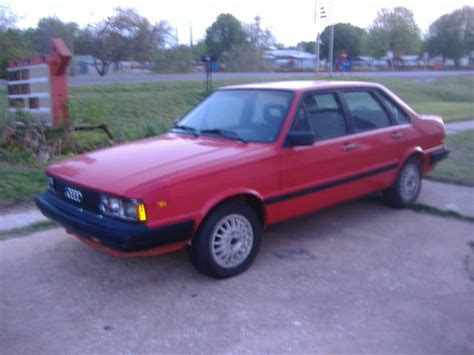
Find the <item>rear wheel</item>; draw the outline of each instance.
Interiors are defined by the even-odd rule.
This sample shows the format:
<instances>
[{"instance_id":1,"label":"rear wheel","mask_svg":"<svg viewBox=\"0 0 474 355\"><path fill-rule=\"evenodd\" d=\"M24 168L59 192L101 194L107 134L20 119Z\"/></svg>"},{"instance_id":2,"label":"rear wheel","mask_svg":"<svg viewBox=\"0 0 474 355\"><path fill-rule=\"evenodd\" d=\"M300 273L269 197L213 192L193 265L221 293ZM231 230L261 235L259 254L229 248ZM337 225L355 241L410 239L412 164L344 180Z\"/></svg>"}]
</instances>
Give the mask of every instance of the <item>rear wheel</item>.
<instances>
[{"instance_id":1,"label":"rear wheel","mask_svg":"<svg viewBox=\"0 0 474 355\"><path fill-rule=\"evenodd\" d=\"M232 201L219 206L206 217L198 231L190 247L191 260L196 268L206 274L218 278L225 278L234 276L246 270L254 260L258 252L261 241L262 227L255 211L249 206L239 202Z\"/></svg>"},{"instance_id":2,"label":"rear wheel","mask_svg":"<svg viewBox=\"0 0 474 355\"><path fill-rule=\"evenodd\" d=\"M393 207L400 208L406 207L415 202L421 190L422 180L420 164L418 160L414 157L409 159L408 159L400 170L394 185L388 189L384 191L384 199L387 204Z\"/></svg>"}]
</instances>

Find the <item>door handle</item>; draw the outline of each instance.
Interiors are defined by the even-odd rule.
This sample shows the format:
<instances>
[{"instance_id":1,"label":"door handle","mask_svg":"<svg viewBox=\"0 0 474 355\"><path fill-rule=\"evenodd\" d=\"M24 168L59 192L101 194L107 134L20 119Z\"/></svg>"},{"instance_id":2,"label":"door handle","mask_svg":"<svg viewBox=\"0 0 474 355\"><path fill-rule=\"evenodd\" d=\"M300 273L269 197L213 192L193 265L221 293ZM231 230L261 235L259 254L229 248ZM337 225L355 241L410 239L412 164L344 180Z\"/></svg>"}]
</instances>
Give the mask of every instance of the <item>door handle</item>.
<instances>
[{"instance_id":1,"label":"door handle","mask_svg":"<svg viewBox=\"0 0 474 355\"><path fill-rule=\"evenodd\" d=\"M404 135L403 133L399 132L395 132L391 134L391 138L395 139L399 139L403 137Z\"/></svg>"},{"instance_id":2,"label":"door handle","mask_svg":"<svg viewBox=\"0 0 474 355\"><path fill-rule=\"evenodd\" d=\"M347 151L348 150L353 150L357 148L359 146L355 143L348 143L350 144L346 144L342 146L341 145L341 150Z\"/></svg>"}]
</instances>

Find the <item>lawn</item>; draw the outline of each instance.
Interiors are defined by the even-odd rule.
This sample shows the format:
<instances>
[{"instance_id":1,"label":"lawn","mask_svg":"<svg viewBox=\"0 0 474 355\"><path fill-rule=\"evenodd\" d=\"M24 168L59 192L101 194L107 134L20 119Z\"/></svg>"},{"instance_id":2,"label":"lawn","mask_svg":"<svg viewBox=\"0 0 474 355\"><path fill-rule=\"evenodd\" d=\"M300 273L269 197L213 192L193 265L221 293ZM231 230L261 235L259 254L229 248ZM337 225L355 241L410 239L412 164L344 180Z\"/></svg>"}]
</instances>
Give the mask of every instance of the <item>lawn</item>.
<instances>
[{"instance_id":1,"label":"lawn","mask_svg":"<svg viewBox=\"0 0 474 355\"><path fill-rule=\"evenodd\" d=\"M195 104L205 97L204 83L200 81L182 81L170 82L161 82L135 83L84 86L72 87L70 91L70 117L77 123L106 123L116 138L131 140L160 133L166 130L172 123L174 119L183 115ZM473 97L474 77L466 77L446 78L425 80L382 78L364 78L360 80L380 82L395 92L418 112L441 115L447 121L474 118L473 107ZM43 188L42 166L31 166L31 156L23 159L21 155L9 157L10 153L0 149L0 201L21 201L29 199ZM105 134L94 132L92 133L77 133L77 146L81 152L106 143ZM216 80L213 87L255 81L251 79ZM6 112L6 99L0 99L0 112ZM0 126L5 120L6 115L0 115ZM6 95L5 90L0 88L0 98ZM314 76L309 74L307 79L314 79ZM358 80L355 76L350 80ZM444 166L440 165L440 172Z\"/></svg>"},{"instance_id":2,"label":"lawn","mask_svg":"<svg viewBox=\"0 0 474 355\"><path fill-rule=\"evenodd\" d=\"M30 201L33 196L45 188L46 182L42 169L37 167L30 167L18 165L13 165L0 162L0 206L6 204Z\"/></svg>"},{"instance_id":3,"label":"lawn","mask_svg":"<svg viewBox=\"0 0 474 355\"><path fill-rule=\"evenodd\" d=\"M467 185L474 186L474 130L448 135L446 142L451 151L448 159L441 162L437 165L434 171L429 174L429 177L437 180L457 183Z\"/></svg>"}]
</instances>

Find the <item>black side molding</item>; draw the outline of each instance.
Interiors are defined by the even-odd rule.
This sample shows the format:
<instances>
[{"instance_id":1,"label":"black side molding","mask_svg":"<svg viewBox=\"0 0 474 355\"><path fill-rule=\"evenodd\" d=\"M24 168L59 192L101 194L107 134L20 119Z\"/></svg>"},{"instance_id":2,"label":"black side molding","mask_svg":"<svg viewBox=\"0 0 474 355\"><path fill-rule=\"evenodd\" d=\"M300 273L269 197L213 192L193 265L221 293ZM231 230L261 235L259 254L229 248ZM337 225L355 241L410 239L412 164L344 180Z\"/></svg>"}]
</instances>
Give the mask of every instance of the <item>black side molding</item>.
<instances>
[{"instance_id":1,"label":"black side molding","mask_svg":"<svg viewBox=\"0 0 474 355\"><path fill-rule=\"evenodd\" d=\"M323 184L317 185L304 189L291 192L285 194L271 197L263 201L267 204L271 204L280 202L289 199L298 197L326 189L334 187L341 185L360 179L374 175L386 172L397 168L398 164L390 164L380 168L372 170L362 173L344 178L336 180Z\"/></svg>"}]
</instances>

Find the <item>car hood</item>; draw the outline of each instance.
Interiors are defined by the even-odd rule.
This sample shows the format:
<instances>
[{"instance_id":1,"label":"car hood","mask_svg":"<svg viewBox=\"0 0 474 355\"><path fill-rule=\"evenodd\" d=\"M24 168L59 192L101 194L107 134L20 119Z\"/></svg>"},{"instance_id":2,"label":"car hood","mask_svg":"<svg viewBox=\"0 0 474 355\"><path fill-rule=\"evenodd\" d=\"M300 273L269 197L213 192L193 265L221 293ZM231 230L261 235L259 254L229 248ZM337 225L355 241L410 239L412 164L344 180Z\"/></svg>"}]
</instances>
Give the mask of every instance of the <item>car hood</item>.
<instances>
[{"instance_id":1,"label":"car hood","mask_svg":"<svg viewBox=\"0 0 474 355\"><path fill-rule=\"evenodd\" d=\"M192 169L198 169L228 162L230 158L239 158L243 160L248 157L248 153L262 148L262 144L250 143L243 143L238 141L200 136L184 135L168 133L160 136L136 141L129 143L80 155L49 166L46 170L47 173L72 183L106 192L127 196L128 192L151 181L155 181L172 176L176 178L181 174Z\"/></svg>"}]
</instances>

